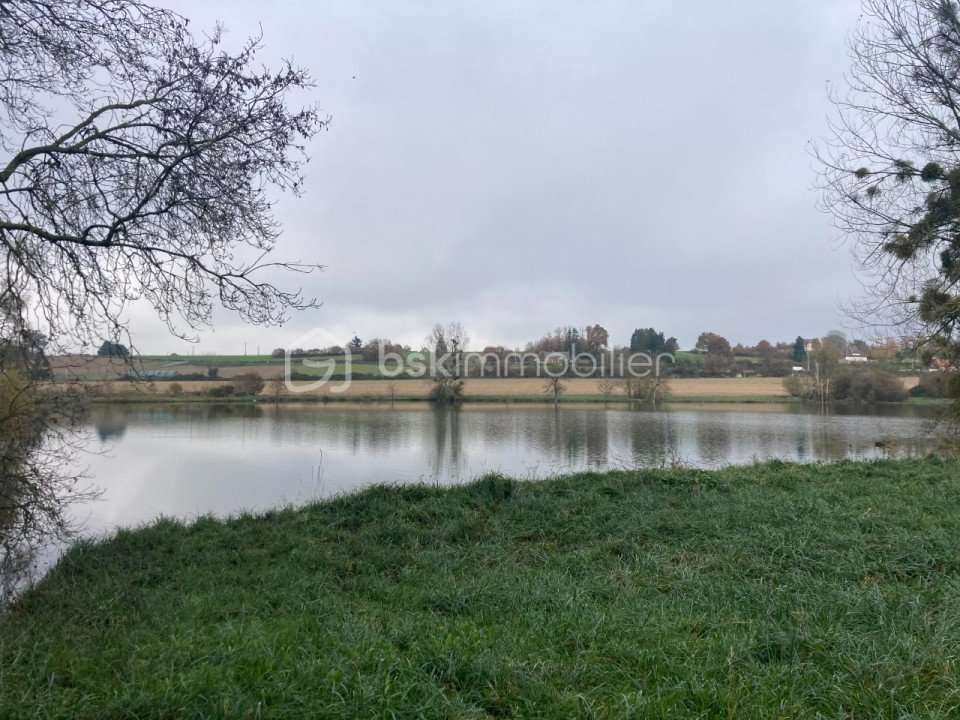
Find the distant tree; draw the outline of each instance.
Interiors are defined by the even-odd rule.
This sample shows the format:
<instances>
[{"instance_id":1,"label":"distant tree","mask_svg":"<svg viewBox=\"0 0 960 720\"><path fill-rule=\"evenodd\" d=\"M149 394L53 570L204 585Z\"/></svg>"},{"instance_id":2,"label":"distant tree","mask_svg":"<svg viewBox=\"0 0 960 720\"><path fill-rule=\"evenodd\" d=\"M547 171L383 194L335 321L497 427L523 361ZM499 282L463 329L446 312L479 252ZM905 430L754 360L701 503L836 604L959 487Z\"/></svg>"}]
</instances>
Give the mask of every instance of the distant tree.
<instances>
[{"instance_id":1,"label":"distant tree","mask_svg":"<svg viewBox=\"0 0 960 720\"><path fill-rule=\"evenodd\" d=\"M821 338L821 344L828 344L837 352L842 356L849 352L849 343L846 334L838 330L832 330L823 338Z\"/></svg>"},{"instance_id":2,"label":"distant tree","mask_svg":"<svg viewBox=\"0 0 960 720\"><path fill-rule=\"evenodd\" d=\"M608 402L611 396L616 390L617 382L611 378L603 377L597 383L597 388L605 403Z\"/></svg>"},{"instance_id":3,"label":"distant tree","mask_svg":"<svg viewBox=\"0 0 960 720\"><path fill-rule=\"evenodd\" d=\"M220 398L234 395L235 391L235 387L231 384L220 384L207 389L207 395L211 397Z\"/></svg>"},{"instance_id":4,"label":"distant tree","mask_svg":"<svg viewBox=\"0 0 960 720\"><path fill-rule=\"evenodd\" d=\"M854 339L850 344L850 349L852 351L866 356L869 353L870 349L868 345L864 340L858 339Z\"/></svg>"},{"instance_id":5,"label":"distant tree","mask_svg":"<svg viewBox=\"0 0 960 720\"><path fill-rule=\"evenodd\" d=\"M566 386L562 381L560 376L549 376L544 384L543 390L544 394L551 396L555 405L558 405L561 395L566 391Z\"/></svg>"},{"instance_id":6,"label":"distant tree","mask_svg":"<svg viewBox=\"0 0 960 720\"><path fill-rule=\"evenodd\" d=\"M464 372L462 357L470 340L467 333L460 322L452 322L445 326L439 323L435 324L425 341L426 347L436 354L436 374L447 374L458 379Z\"/></svg>"},{"instance_id":7,"label":"distant tree","mask_svg":"<svg viewBox=\"0 0 960 720\"><path fill-rule=\"evenodd\" d=\"M642 378L627 376L622 381L625 395L629 398L654 407L661 401L669 397L665 378L658 375L650 375Z\"/></svg>"},{"instance_id":8,"label":"distant tree","mask_svg":"<svg viewBox=\"0 0 960 720\"><path fill-rule=\"evenodd\" d=\"M394 343L388 339L374 338L366 342L361 350L361 354L364 360L372 362L379 360L382 351L384 354L391 353L405 355L408 350L401 345Z\"/></svg>"},{"instance_id":9,"label":"distant tree","mask_svg":"<svg viewBox=\"0 0 960 720\"><path fill-rule=\"evenodd\" d=\"M354 336L348 343L348 350L352 353L356 354L361 352L363 346L363 342L358 336Z\"/></svg>"},{"instance_id":10,"label":"distant tree","mask_svg":"<svg viewBox=\"0 0 960 720\"><path fill-rule=\"evenodd\" d=\"M362 358L366 361L376 361L379 357L382 346L390 341L385 341L378 338L374 338L367 341L362 347L360 351Z\"/></svg>"},{"instance_id":11,"label":"distant tree","mask_svg":"<svg viewBox=\"0 0 960 720\"><path fill-rule=\"evenodd\" d=\"M895 338L888 338L887 339L873 346L869 350L869 355L872 359L880 361L892 361L896 359L900 349L899 344Z\"/></svg>"},{"instance_id":12,"label":"distant tree","mask_svg":"<svg viewBox=\"0 0 960 720\"><path fill-rule=\"evenodd\" d=\"M696 347L699 351L705 353L704 372L709 375L721 375L727 373L734 367L734 356L730 345L727 339L717 334L709 332L704 332L699 336Z\"/></svg>"},{"instance_id":13,"label":"distant tree","mask_svg":"<svg viewBox=\"0 0 960 720\"><path fill-rule=\"evenodd\" d=\"M755 352L760 361L761 368L765 371L769 371L774 364L777 355L776 350L770 342L764 339L758 342L755 348Z\"/></svg>"},{"instance_id":14,"label":"distant tree","mask_svg":"<svg viewBox=\"0 0 960 720\"><path fill-rule=\"evenodd\" d=\"M284 358L286 353L285 348L275 348L271 353L271 358Z\"/></svg>"},{"instance_id":15,"label":"distant tree","mask_svg":"<svg viewBox=\"0 0 960 720\"><path fill-rule=\"evenodd\" d=\"M907 399L908 395L901 380L897 375L874 368L866 367L846 367L839 370L833 380L832 393L832 399L860 403L889 402L900 402Z\"/></svg>"},{"instance_id":16,"label":"distant tree","mask_svg":"<svg viewBox=\"0 0 960 720\"><path fill-rule=\"evenodd\" d=\"M841 343L841 338L836 334L832 334L813 343L813 350L810 354L811 372L813 383L813 397L825 406L833 397L834 393L833 380L840 368L840 363L845 353L845 338Z\"/></svg>"},{"instance_id":17,"label":"distant tree","mask_svg":"<svg viewBox=\"0 0 960 720\"><path fill-rule=\"evenodd\" d=\"M545 335L527 345L527 350L533 352L541 354L546 354L560 352L566 353L569 349L568 340L568 336L565 328L557 328L550 334Z\"/></svg>"},{"instance_id":18,"label":"distant tree","mask_svg":"<svg viewBox=\"0 0 960 720\"><path fill-rule=\"evenodd\" d=\"M97 351L97 355L103 357L112 357L125 358L129 356L129 351L127 347L121 343L104 340Z\"/></svg>"},{"instance_id":19,"label":"distant tree","mask_svg":"<svg viewBox=\"0 0 960 720\"><path fill-rule=\"evenodd\" d=\"M463 401L464 382L462 379L453 377L449 375L439 374L434 379L434 383L429 394L429 398L433 401L442 404L457 404Z\"/></svg>"},{"instance_id":20,"label":"distant tree","mask_svg":"<svg viewBox=\"0 0 960 720\"><path fill-rule=\"evenodd\" d=\"M263 390L265 383L262 377L254 371L237 375L232 379L235 387L238 393L244 395L257 395Z\"/></svg>"},{"instance_id":21,"label":"distant tree","mask_svg":"<svg viewBox=\"0 0 960 720\"><path fill-rule=\"evenodd\" d=\"M794 342L792 352L792 358L794 362L799 363L805 362L807 358L806 343L803 337L798 336Z\"/></svg>"},{"instance_id":22,"label":"distant tree","mask_svg":"<svg viewBox=\"0 0 960 720\"><path fill-rule=\"evenodd\" d=\"M211 379L217 379L219 376L219 367L210 366L207 370L207 377Z\"/></svg>"},{"instance_id":23,"label":"distant tree","mask_svg":"<svg viewBox=\"0 0 960 720\"><path fill-rule=\"evenodd\" d=\"M586 350L594 353L602 351L608 346L609 336L607 330L597 323L596 325L588 326L584 329L582 337Z\"/></svg>"},{"instance_id":24,"label":"distant tree","mask_svg":"<svg viewBox=\"0 0 960 720\"><path fill-rule=\"evenodd\" d=\"M653 328L639 328L633 331L630 342L630 350L633 352L640 352L652 355L658 355L662 353L676 353L678 349L678 343L676 339L672 337L666 339L664 333Z\"/></svg>"},{"instance_id":25,"label":"distant tree","mask_svg":"<svg viewBox=\"0 0 960 720\"><path fill-rule=\"evenodd\" d=\"M282 378L275 378L268 383L267 392L274 403L278 403L284 392L285 382Z\"/></svg>"}]
</instances>

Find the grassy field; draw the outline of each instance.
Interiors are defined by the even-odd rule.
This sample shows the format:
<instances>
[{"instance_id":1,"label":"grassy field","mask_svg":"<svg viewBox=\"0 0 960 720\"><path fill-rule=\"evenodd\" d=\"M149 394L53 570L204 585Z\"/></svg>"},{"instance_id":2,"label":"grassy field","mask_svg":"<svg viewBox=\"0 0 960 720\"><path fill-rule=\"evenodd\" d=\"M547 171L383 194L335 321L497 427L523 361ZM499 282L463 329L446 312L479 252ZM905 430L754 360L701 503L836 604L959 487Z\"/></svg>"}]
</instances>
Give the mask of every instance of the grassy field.
<instances>
[{"instance_id":1,"label":"grassy field","mask_svg":"<svg viewBox=\"0 0 960 720\"><path fill-rule=\"evenodd\" d=\"M73 549L46 580L0 619L0 718L204 717L283 718L695 717L700 718L949 718L960 711L960 463L928 460L800 467L778 463L710 472L683 469L579 475L538 483L518 483L495 475L456 489L383 487L302 509L183 525L169 520Z\"/></svg>"},{"instance_id":2,"label":"grassy field","mask_svg":"<svg viewBox=\"0 0 960 720\"><path fill-rule=\"evenodd\" d=\"M701 379L674 379L667 382L669 394L679 400L728 399L744 399L758 401L783 401L789 397L780 378L705 378ZM432 380L410 379L385 380L377 379L354 380L346 389L338 382L333 382L308 390L301 395L282 389L282 395L309 396L352 399L424 399L428 397L433 386ZM469 399L486 399L545 400L545 380L537 378L515 378L491 379L469 379L464 382L464 398ZM125 381L113 381L99 386L104 396L149 396L154 393L165 394L175 381L158 380L151 383L133 383ZM586 378L565 378L563 382L565 399L603 399L601 380ZM218 385L229 382L229 376L221 380L205 381L179 382L185 394L201 394ZM610 399L625 399L624 389L618 384L610 395ZM268 397L272 396L272 387L268 385L263 394ZM293 384L306 388L306 383L297 382Z\"/></svg>"}]
</instances>

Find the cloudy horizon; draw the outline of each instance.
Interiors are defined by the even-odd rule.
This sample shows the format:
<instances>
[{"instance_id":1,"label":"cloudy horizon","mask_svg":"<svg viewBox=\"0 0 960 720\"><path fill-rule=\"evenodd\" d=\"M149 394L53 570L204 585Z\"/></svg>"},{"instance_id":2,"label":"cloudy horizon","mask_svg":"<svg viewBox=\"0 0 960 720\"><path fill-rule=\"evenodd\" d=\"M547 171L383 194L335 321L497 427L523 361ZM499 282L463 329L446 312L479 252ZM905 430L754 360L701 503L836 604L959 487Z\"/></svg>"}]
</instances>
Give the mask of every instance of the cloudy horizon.
<instances>
[{"instance_id":1,"label":"cloudy horizon","mask_svg":"<svg viewBox=\"0 0 960 720\"><path fill-rule=\"evenodd\" d=\"M333 121L312 143L302 198L282 197L276 211L284 229L275 257L321 263L327 269L313 276L284 279L324 303L320 309L297 314L284 328L255 328L222 311L194 347L173 339L145 307L132 310L130 325L137 348L144 353L243 353L290 345L313 327L336 339L384 337L419 347L434 322L461 321L477 349L492 343L516 348L562 325L603 324L616 344L626 344L635 327L656 326L688 348L702 330L720 333L736 344L823 334L836 327L857 333L840 309L859 295L855 264L828 216L817 209L816 168L808 145L826 134L829 84L841 84L848 62L846 41L860 10L855 0L784 5L744 0L732 4L647 2L549 5L503 3L277 3L227 2L164 3L188 17L196 33L223 21L230 47L263 29L263 61L273 66L284 56L309 69L317 86L311 98Z\"/></svg>"}]
</instances>

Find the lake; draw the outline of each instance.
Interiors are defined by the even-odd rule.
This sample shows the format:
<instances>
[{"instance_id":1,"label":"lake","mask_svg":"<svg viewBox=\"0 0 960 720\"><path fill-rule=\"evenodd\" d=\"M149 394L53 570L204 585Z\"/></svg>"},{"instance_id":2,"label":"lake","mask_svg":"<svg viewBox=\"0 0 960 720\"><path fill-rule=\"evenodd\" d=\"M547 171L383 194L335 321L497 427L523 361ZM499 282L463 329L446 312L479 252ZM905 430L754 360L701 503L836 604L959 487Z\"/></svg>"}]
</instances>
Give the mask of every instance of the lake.
<instances>
[{"instance_id":1,"label":"lake","mask_svg":"<svg viewBox=\"0 0 960 720\"><path fill-rule=\"evenodd\" d=\"M841 411L825 416L795 404L721 405L677 405L654 411L619 405L468 404L456 410L419 403L376 404L219 404L95 405L86 424L89 452L80 458L90 487L100 492L98 499L70 506L67 514L83 535L94 536L166 516L188 519L206 514L225 515L324 498L379 483L425 483L443 485L467 482L487 472L500 472L521 478L543 478L572 471L685 465L708 468L774 458L805 462L922 454L933 448L932 429L935 408L905 405ZM36 553L32 575L42 574L63 548L54 545Z\"/></svg>"},{"instance_id":2,"label":"lake","mask_svg":"<svg viewBox=\"0 0 960 720\"><path fill-rule=\"evenodd\" d=\"M490 471L531 479L586 469L651 467L678 464L709 468L775 458L805 462L922 453L931 448L931 408L903 406L820 415L796 405L678 405L655 411L618 406L469 404L455 410L424 404L332 404L324 405L102 405L92 408L89 424L93 454L84 458L91 482L103 492L101 499L82 508L83 522L94 532L141 523L160 515L187 518L206 513L221 515L322 498L379 483L461 484Z\"/></svg>"}]
</instances>

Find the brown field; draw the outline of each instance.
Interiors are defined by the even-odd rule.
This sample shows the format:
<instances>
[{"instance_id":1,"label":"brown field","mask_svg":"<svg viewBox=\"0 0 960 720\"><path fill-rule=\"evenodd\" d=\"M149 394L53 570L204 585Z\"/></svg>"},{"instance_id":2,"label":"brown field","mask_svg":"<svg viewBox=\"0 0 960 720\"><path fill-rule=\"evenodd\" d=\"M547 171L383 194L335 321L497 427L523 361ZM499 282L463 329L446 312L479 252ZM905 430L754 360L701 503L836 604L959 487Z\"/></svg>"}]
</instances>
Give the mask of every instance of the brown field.
<instances>
[{"instance_id":1,"label":"brown field","mask_svg":"<svg viewBox=\"0 0 960 720\"><path fill-rule=\"evenodd\" d=\"M51 357L51 367L57 380L76 380L91 381L95 380L116 381L127 376L131 369L128 361L122 359L84 355ZM139 371L164 370L174 371L179 374L206 374L209 366L205 364L192 364L185 360L138 360L133 361L134 368ZM266 379L283 376L284 368L283 364L258 364L218 367L219 378L230 378L245 373L255 372Z\"/></svg>"},{"instance_id":2,"label":"brown field","mask_svg":"<svg viewBox=\"0 0 960 720\"><path fill-rule=\"evenodd\" d=\"M676 398L724 398L739 399L788 397L780 378L696 378L670 380L667 384L669 394ZM284 387L280 394L285 397L301 395L311 397L350 398L427 398L432 385L430 380L358 380L345 387L342 383L331 383L312 388L306 383L294 383L305 391L294 394ZM542 379L526 378L504 379L470 379L465 381L464 397L519 397L526 398L542 396L547 400ZM103 394L166 394L176 381L157 381L147 382L111 381L96 384L98 391ZM566 396L597 397L602 395L600 380L573 378L563 380ZM230 383L228 379L179 382L186 395L203 394L212 387ZM916 385L919 380L915 377L904 377L903 382L908 389ZM268 383L262 395L272 396L274 392L272 381ZM618 383L612 395L623 395L623 389ZM242 372L244 368L230 368Z\"/></svg>"},{"instance_id":3,"label":"brown field","mask_svg":"<svg viewBox=\"0 0 960 720\"><path fill-rule=\"evenodd\" d=\"M101 382L100 392L107 394L166 393L175 380L158 380L135 383L119 379L128 373L129 367L123 360L79 355L52 358L52 367L58 380L79 379L88 383ZM678 378L667 382L668 394L681 399L709 398L713 399L788 398L781 378ZM346 389L341 383L332 383L294 394L283 388L281 396L295 395L337 398L427 398L432 381L410 379L384 380L356 380ZM517 397L528 398L542 396L546 399L544 378L478 378L465 380L464 397L508 398ZM284 369L282 364L219 366L219 379L208 381L178 381L186 394L202 394L212 387L243 373L256 373L269 382L264 394L273 396L272 381L282 377ZM181 374L206 374L208 365L188 363L184 360L152 359L138 363L141 370L169 369ZM563 380L565 397L602 397L601 379L570 378ZM920 379L916 376L906 376L901 379L908 390L917 385ZM624 392L622 385L616 381L612 396L622 396ZM306 388L310 384L298 382L294 384Z\"/></svg>"}]
</instances>

